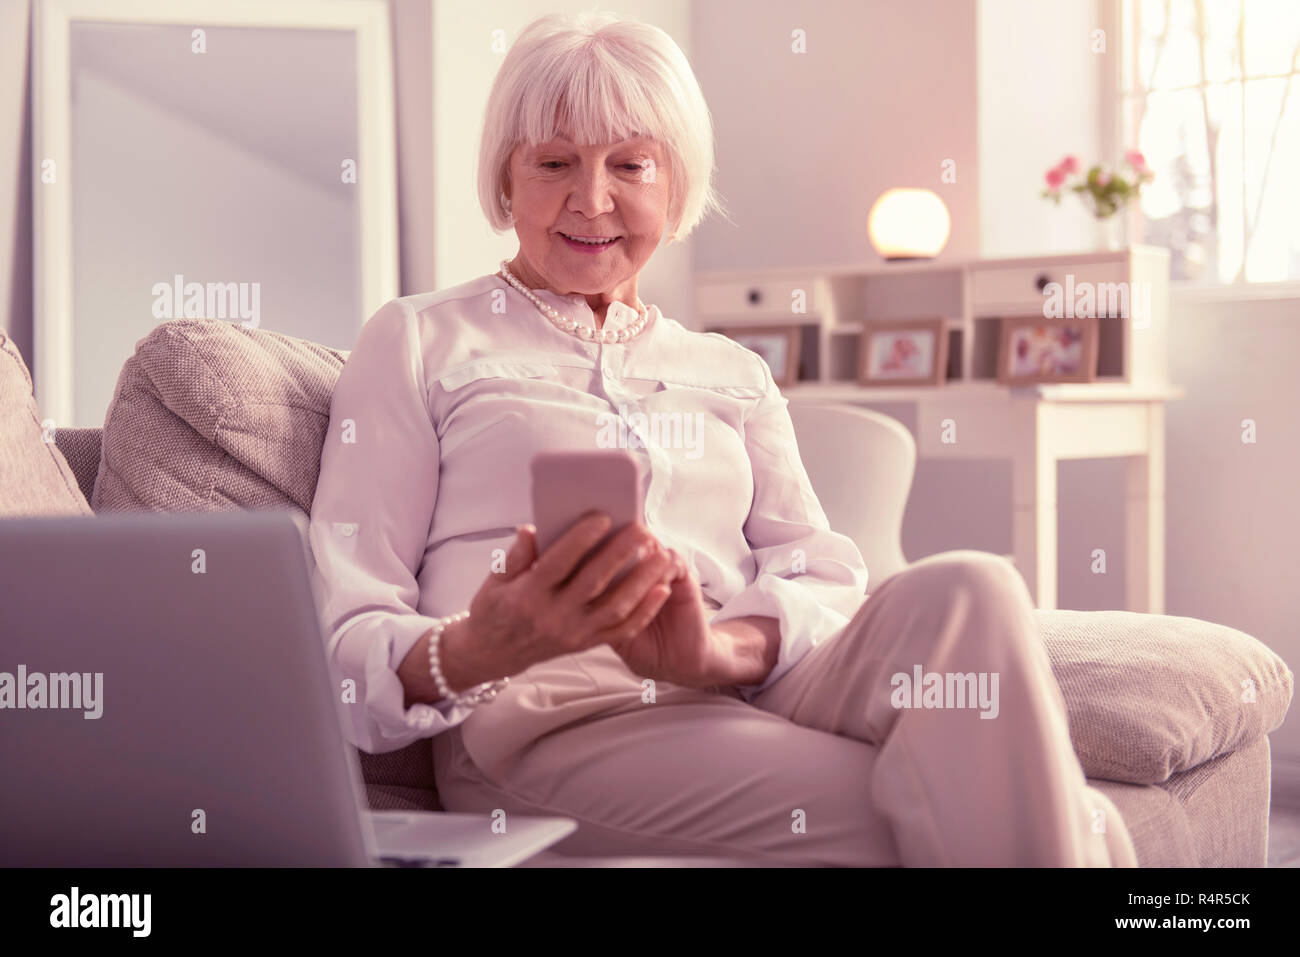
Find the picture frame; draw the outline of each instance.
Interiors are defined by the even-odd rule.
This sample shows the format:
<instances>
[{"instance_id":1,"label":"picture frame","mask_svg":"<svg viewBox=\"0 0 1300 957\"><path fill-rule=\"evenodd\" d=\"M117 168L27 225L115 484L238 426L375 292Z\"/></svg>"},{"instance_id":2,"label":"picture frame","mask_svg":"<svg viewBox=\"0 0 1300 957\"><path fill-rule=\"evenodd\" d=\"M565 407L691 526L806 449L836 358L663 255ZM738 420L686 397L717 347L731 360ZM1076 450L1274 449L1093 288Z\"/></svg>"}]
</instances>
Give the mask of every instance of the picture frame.
<instances>
[{"instance_id":1,"label":"picture frame","mask_svg":"<svg viewBox=\"0 0 1300 957\"><path fill-rule=\"evenodd\" d=\"M999 331L998 364L998 383L1011 386L1041 383L1092 382L1097 380L1099 329L1097 317L1061 318L1046 318L1041 315L1002 316Z\"/></svg>"},{"instance_id":2,"label":"picture frame","mask_svg":"<svg viewBox=\"0 0 1300 957\"><path fill-rule=\"evenodd\" d=\"M946 381L948 353L947 323L943 317L917 320L863 321L858 360L857 383L862 386L886 387L909 386L940 386Z\"/></svg>"},{"instance_id":3,"label":"picture frame","mask_svg":"<svg viewBox=\"0 0 1300 957\"><path fill-rule=\"evenodd\" d=\"M713 327L709 331L721 333L758 354L766 361L772 373L775 384L779 387L791 385L798 381L801 354L802 326L798 324L765 324L761 325L730 325Z\"/></svg>"}]
</instances>

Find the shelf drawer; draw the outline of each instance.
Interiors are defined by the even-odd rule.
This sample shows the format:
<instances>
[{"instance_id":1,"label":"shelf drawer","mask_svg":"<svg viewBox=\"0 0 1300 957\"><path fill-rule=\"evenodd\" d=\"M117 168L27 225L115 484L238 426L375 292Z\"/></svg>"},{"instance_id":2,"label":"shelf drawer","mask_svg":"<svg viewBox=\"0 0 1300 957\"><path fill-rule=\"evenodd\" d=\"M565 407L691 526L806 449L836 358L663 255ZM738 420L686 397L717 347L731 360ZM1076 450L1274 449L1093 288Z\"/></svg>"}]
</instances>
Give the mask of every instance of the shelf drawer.
<instances>
[{"instance_id":1,"label":"shelf drawer","mask_svg":"<svg viewBox=\"0 0 1300 957\"><path fill-rule=\"evenodd\" d=\"M796 303L795 292L801 289L804 294L803 305L808 315L819 315L825 306L827 297L817 277L807 276L784 279L757 278L752 281L732 281L700 282L696 288L696 308L698 317L730 317L750 315L765 317L802 315L792 311Z\"/></svg>"},{"instance_id":2,"label":"shelf drawer","mask_svg":"<svg viewBox=\"0 0 1300 957\"><path fill-rule=\"evenodd\" d=\"M1041 313L1045 299L1043 288L1050 282L1060 283L1064 292L1069 275L1075 288L1083 281L1097 284L1125 282L1130 276L1128 264L1125 260L1081 263L1010 267L1006 268L977 268L972 271L971 301L975 315L986 314L993 311L1022 310L1028 313Z\"/></svg>"}]
</instances>

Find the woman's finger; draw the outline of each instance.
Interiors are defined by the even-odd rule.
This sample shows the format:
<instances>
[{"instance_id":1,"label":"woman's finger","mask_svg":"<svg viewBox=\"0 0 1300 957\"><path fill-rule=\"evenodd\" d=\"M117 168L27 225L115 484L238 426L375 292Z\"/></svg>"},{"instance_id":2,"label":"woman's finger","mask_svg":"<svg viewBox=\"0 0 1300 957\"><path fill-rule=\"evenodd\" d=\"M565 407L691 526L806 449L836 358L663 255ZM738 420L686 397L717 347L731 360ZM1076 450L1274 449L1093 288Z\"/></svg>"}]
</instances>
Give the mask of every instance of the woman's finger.
<instances>
[{"instance_id":1,"label":"woman's finger","mask_svg":"<svg viewBox=\"0 0 1300 957\"><path fill-rule=\"evenodd\" d=\"M672 574L671 581L675 581L681 578L688 577L689 573L689 569L683 557L674 549L669 548L668 551L672 559Z\"/></svg>"},{"instance_id":2,"label":"woman's finger","mask_svg":"<svg viewBox=\"0 0 1300 957\"><path fill-rule=\"evenodd\" d=\"M650 624L664 604L671 593L671 587L661 583L651 588L630 615L621 624L612 626L600 633L601 640L606 641L617 651L629 644Z\"/></svg>"},{"instance_id":3,"label":"woman's finger","mask_svg":"<svg viewBox=\"0 0 1300 957\"><path fill-rule=\"evenodd\" d=\"M668 573L669 571L668 581L675 581L681 577L686 575L686 560L678 554L676 549L664 549L668 554Z\"/></svg>"},{"instance_id":4,"label":"woman's finger","mask_svg":"<svg viewBox=\"0 0 1300 957\"><path fill-rule=\"evenodd\" d=\"M536 555L536 527L529 523L516 526L516 537L507 553L505 568L502 578L508 582L529 569L535 561Z\"/></svg>"}]
</instances>

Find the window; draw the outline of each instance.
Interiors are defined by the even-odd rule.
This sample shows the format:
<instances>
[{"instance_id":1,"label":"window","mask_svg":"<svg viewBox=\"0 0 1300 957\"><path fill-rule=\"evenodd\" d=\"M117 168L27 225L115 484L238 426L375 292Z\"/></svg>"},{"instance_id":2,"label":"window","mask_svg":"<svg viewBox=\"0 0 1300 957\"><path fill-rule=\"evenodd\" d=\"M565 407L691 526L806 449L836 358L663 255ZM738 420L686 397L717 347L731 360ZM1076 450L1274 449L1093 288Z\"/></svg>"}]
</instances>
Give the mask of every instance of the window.
<instances>
[{"instance_id":1,"label":"window","mask_svg":"<svg viewBox=\"0 0 1300 957\"><path fill-rule=\"evenodd\" d=\"M1123 45L1120 112L1124 143L1136 143L1157 177L1141 194L1142 241L1171 250L1171 279L1207 284L1300 281L1300 0L1122 0Z\"/></svg>"}]
</instances>

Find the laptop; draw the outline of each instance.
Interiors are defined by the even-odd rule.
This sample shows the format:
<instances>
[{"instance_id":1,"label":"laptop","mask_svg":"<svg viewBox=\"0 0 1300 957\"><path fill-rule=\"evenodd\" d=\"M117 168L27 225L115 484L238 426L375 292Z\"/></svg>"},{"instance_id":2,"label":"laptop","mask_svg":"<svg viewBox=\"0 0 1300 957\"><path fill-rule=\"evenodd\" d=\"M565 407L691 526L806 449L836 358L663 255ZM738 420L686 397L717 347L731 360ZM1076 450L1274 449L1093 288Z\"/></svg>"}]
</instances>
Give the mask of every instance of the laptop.
<instances>
[{"instance_id":1,"label":"laptop","mask_svg":"<svg viewBox=\"0 0 1300 957\"><path fill-rule=\"evenodd\" d=\"M343 706L335 695L310 579L305 517L289 509L207 513L109 513L91 516L0 519L0 769L0 866L511 866L562 840L578 826L569 818L510 815L503 834L488 814L368 811L356 753L343 736Z\"/></svg>"}]
</instances>

